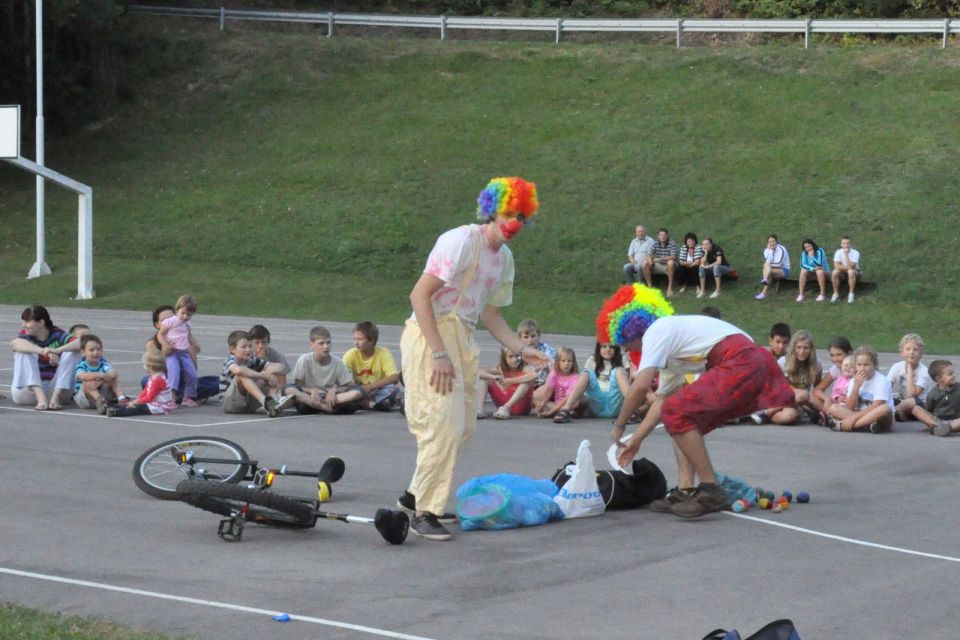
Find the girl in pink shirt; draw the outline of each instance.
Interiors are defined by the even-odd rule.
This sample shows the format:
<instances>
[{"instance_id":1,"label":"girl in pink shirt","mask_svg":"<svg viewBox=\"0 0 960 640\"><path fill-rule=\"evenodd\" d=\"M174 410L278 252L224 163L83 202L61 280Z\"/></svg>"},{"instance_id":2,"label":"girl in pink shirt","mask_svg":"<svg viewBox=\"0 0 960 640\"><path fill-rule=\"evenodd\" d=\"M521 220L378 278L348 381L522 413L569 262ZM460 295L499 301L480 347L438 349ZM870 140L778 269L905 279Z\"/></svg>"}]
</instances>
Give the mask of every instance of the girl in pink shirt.
<instances>
[{"instance_id":1,"label":"girl in pink shirt","mask_svg":"<svg viewBox=\"0 0 960 640\"><path fill-rule=\"evenodd\" d=\"M546 418L553 418L564 405L576 385L579 378L579 369L575 353L570 347L561 347L557 352L553 369L549 375L545 385L548 390L543 402L536 406L536 412L539 417Z\"/></svg>"}]
</instances>

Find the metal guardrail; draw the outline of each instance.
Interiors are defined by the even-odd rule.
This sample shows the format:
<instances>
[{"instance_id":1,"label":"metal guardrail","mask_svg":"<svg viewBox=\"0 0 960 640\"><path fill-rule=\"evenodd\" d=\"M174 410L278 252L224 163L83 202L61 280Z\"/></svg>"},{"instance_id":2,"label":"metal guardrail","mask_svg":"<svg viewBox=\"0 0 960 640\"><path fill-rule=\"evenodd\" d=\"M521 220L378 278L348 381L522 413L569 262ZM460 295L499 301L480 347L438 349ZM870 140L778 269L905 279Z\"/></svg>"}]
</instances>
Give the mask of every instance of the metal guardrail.
<instances>
[{"instance_id":1,"label":"metal guardrail","mask_svg":"<svg viewBox=\"0 0 960 640\"><path fill-rule=\"evenodd\" d=\"M956 24L950 19L898 20L841 20L817 19L777 20L728 19L606 19L554 18L521 18L393 15L323 12L261 11L220 8L186 8L145 5L129 5L128 10L142 14L219 19L220 29L225 30L227 20L326 24L328 37L333 34L337 26L352 26L439 29L441 39L445 39L449 29L553 32L558 45L563 33L588 32L604 32L675 33L677 47L682 46L684 33L771 33L804 35L804 48L809 48L812 35L845 33L868 34L919 34L942 35L942 48L947 46L950 35L960 33L960 21Z\"/></svg>"}]
</instances>

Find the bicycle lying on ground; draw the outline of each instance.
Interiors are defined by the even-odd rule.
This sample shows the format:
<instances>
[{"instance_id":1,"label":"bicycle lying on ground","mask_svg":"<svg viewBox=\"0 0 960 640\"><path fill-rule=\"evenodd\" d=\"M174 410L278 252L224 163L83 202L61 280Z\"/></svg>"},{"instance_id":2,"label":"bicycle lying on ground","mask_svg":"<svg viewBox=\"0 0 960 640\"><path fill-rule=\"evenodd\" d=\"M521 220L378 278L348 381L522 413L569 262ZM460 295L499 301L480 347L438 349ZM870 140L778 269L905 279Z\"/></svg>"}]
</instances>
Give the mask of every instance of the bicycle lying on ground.
<instances>
[{"instance_id":1,"label":"bicycle lying on ground","mask_svg":"<svg viewBox=\"0 0 960 640\"><path fill-rule=\"evenodd\" d=\"M241 541L244 525L249 522L292 528L312 528L319 518L374 525L384 539L391 544L402 544L407 536L410 521L406 513L380 508L374 518L327 512L318 508L332 496L332 485L344 475L345 463L340 458L329 457L317 471L300 471L288 469L285 464L278 468L262 468L257 460L250 459L242 447L226 439L207 436L188 436L157 444L139 456L133 467L133 479L138 488L157 498L181 500L193 506L227 517L219 522L218 534L224 541ZM277 476L316 477L318 484L318 495L316 500L281 495L269 491Z\"/></svg>"}]
</instances>

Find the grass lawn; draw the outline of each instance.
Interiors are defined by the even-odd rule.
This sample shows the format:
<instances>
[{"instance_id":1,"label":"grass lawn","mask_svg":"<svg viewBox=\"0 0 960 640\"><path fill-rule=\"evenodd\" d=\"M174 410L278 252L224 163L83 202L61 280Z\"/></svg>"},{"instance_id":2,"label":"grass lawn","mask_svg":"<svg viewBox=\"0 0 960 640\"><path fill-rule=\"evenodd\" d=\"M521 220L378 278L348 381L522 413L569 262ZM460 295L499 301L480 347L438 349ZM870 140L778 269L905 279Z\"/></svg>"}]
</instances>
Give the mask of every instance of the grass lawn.
<instances>
[{"instance_id":1,"label":"grass lawn","mask_svg":"<svg viewBox=\"0 0 960 640\"><path fill-rule=\"evenodd\" d=\"M44 613L7 603L0 603L0 640L172 640L172 636L155 633L132 630L107 621L93 618L70 617L59 614Z\"/></svg>"},{"instance_id":2,"label":"grass lawn","mask_svg":"<svg viewBox=\"0 0 960 640\"><path fill-rule=\"evenodd\" d=\"M930 352L955 352L948 320L960 278L954 210L960 198L960 170L952 145L960 128L960 52L930 44L800 48L796 43L675 49L669 45L490 42L318 36L312 31L238 27L220 34L214 23L130 18L130 28L148 28L168 44L155 54L178 67L144 80L140 94L107 120L68 134L48 134L47 165L95 187L95 301L76 301L76 200L55 187L48 187L47 247L53 277L23 279L34 260L33 177L6 165L0 168L0 303L146 309L192 291L204 312L399 323L409 314L408 293L438 232L472 220L475 197L490 176L519 174L538 182L542 206L537 222L513 243L518 266L517 292L507 319L536 318L547 332L590 334L599 303L617 287L634 226L667 227L678 241L688 229L721 243L741 277L716 301L696 300L690 291L674 301L678 312L694 312L715 301L726 318L761 338L777 320L810 330L821 347L836 333L890 351L907 330L923 334ZM765 238L772 231L789 247L796 272L801 239L811 237L832 253L846 232L863 254L865 278L880 285L853 304L796 304L789 290L761 303L754 300Z\"/></svg>"}]
</instances>

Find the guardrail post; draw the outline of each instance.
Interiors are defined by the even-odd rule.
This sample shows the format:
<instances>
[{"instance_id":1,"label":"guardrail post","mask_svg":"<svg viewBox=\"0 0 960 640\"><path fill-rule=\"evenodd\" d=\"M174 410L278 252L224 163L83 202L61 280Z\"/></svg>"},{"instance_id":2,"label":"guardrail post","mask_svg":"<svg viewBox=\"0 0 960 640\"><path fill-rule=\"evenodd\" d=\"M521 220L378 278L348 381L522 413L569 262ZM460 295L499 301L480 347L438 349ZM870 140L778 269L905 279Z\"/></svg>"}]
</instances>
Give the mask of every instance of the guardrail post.
<instances>
[{"instance_id":1,"label":"guardrail post","mask_svg":"<svg viewBox=\"0 0 960 640\"><path fill-rule=\"evenodd\" d=\"M942 48L946 48L947 46L951 23L951 18L944 19L944 24L943 39Z\"/></svg>"},{"instance_id":2,"label":"guardrail post","mask_svg":"<svg viewBox=\"0 0 960 640\"><path fill-rule=\"evenodd\" d=\"M334 31L334 13L329 11L328 15L328 19L327 24L328 28L327 37L332 36Z\"/></svg>"},{"instance_id":3,"label":"guardrail post","mask_svg":"<svg viewBox=\"0 0 960 640\"><path fill-rule=\"evenodd\" d=\"M563 18L557 18L556 23L555 44L559 46L562 31L563 27Z\"/></svg>"},{"instance_id":4,"label":"guardrail post","mask_svg":"<svg viewBox=\"0 0 960 640\"><path fill-rule=\"evenodd\" d=\"M446 35L446 31L447 15L440 15L440 38L442 41L445 40Z\"/></svg>"},{"instance_id":5,"label":"guardrail post","mask_svg":"<svg viewBox=\"0 0 960 640\"><path fill-rule=\"evenodd\" d=\"M805 22L804 47L805 49L809 49L810 44L810 40L812 25L812 20L808 17Z\"/></svg>"},{"instance_id":6,"label":"guardrail post","mask_svg":"<svg viewBox=\"0 0 960 640\"><path fill-rule=\"evenodd\" d=\"M220 8L219 21L219 25L220 31L225 31L225 22L226 12L225 7L221 6Z\"/></svg>"},{"instance_id":7,"label":"guardrail post","mask_svg":"<svg viewBox=\"0 0 960 640\"><path fill-rule=\"evenodd\" d=\"M676 45L679 49L682 45L682 37L683 19L678 17L676 28Z\"/></svg>"}]
</instances>

